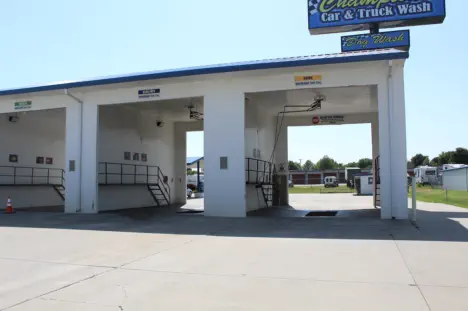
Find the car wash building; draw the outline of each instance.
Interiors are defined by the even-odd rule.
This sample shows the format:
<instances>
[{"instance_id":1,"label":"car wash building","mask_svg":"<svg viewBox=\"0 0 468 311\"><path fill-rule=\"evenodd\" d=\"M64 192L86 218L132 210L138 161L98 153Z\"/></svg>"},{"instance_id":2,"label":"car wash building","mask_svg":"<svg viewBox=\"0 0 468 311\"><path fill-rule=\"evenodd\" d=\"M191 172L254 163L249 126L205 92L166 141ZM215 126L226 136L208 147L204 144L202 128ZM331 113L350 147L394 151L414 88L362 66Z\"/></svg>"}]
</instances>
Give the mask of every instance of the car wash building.
<instances>
[{"instance_id":1,"label":"car wash building","mask_svg":"<svg viewBox=\"0 0 468 311\"><path fill-rule=\"evenodd\" d=\"M446 11L442 1L420 1L433 10L406 15L399 14L400 4L408 5L408 11L418 8L410 1L374 4L366 6L390 6L396 16L372 17L362 21L352 14L367 14L362 6L341 7L341 1L310 1L309 6L309 30L313 34L372 29L372 34L342 38L343 53L275 59L150 72L6 90L0 92L0 199L12 196L17 207L62 206L64 213L96 213L109 210L181 204L186 203L186 132L204 130L204 216L245 217L249 211L288 204L288 155L287 132L289 126L312 126L371 123L372 139L374 205L379 208L383 219L404 219L408 217L407 192L404 65L408 57L409 32L380 33L378 28L442 22ZM372 15L382 10L370 10Z\"/></svg>"}]
</instances>

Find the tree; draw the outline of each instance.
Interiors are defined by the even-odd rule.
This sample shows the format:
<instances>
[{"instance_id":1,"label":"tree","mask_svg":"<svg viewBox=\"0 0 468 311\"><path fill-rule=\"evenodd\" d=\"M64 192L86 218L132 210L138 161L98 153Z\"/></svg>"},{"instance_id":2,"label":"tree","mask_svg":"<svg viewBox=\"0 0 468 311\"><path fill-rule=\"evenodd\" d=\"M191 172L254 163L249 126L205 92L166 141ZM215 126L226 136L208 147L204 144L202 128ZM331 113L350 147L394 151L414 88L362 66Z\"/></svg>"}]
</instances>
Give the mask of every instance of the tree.
<instances>
[{"instance_id":1,"label":"tree","mask_svg":"<svg viewBox=\"0 0 468 311\"><path fill-rule=\"evenodd\" d=\"M338 169L342 169L345 168L344 164L342 163L338 163L337 166Z\"/></svg>"},{"instance_id":2,"label":"tree","mask_svg":"<svg viewBox=\"0 0 468 311\"><path fill-rule=\"evenodd\" d=\"M411 162L415 168L419 166L423 165L425 158L427 158L428 157L421 154L417 154L411 158Z\"/></svg>"},{"instance_id":3,"label":"tree","mask_svg":"<svg viewBox=\"0 0 468 311\"><path fill-rule=\"evenodd\" d=\"M451 158L454 152L452 151L448 151L450 152L442 152L439 156L439 164L440 166L445 164L449 164Z\"/></svg>"},{"instance_id":4,"label":"tree","mask_svg":"<svg viewBox=\"0 0 468 311\"><path fill-rule=\"evenodd\" d=\"M456 148L455 153L454 151L450 158L449 163L454 164L468 164L468 150L460 147L461 148Z\"/></svg>"},{"instance_id":5,"label":"tree","mask_svg":"<svg viewBox=\"0 0 468 311\"><path fill-rule=\"evenodd\" d=\"M316 167L315 166L310 160L308 160L304 163L303 168L303 170L308 171L312 170Z\"/></svg>"},{"instance_id":6,"label":"tree","mask_svg":"<svg viewBox=\"0 0 468 311\"><path fill-rule=\"evenodd\" d=\"M301 165L298 163L293 161L289 161L288 165L288 169L294 171L300 171L301 169Z\"/></svg>"},{"instance_id":7,"label":"tree","mask_svg":"<svg viewBox=\"0 0 468 311\"><path fill-rule=\"evenodd\" d=\"M424 167L425 166L428 166L430 163L429 159L430 158L426 157L423 162Z\"/></svg>"},{"instance_id":8,"label":"tree","mask_svg":"<svg viewBox=\"0 0 468 311\"><path fill-rule=\"evenodd\" d=\"M335 169L337 166L337 162L328 156L326 155L318 161L316 165L317 168L321 170L331 169Z\"/></svg>"},{"instance_id":9,"label":"tree","mask_svg":"<svg viewBox=\"0 0 468 311\"><path fill-rule=\"evenodd\" d=\"M359 166L357 162L351 162L347 164L346 163L345 167L358 167Z\"/></svg>"},{"instance_id":10,"label":"tree","mask_svg":"<svg viewBox=\"0 0 468 311\"><path fill-rule=\"evenodd\" d=\"M438 158L440 157L436 157L434 158L430 161L430 165L433 166L439 166L440 159Z\"/></svg>"},{"instance_id":11,"label":"tree","mask_svg":"<svg viewBox=\"0 0 468 311\"><path fill-rule=\"evenodd\" d=\"M372 159L368 158L363 158L359 160L357 164L358 164L358 167L362 169L371 168L373 164L373 163Z\"/></svg>"}]
</instances>

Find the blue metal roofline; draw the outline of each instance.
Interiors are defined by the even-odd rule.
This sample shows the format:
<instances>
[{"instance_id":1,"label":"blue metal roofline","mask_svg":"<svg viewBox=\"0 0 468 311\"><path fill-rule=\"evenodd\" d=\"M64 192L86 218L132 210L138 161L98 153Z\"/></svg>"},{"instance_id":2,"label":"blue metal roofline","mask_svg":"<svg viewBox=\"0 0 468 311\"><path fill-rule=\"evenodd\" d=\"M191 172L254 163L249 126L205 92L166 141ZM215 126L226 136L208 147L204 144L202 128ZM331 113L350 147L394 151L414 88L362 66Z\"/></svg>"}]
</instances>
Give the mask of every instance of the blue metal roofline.
<instances>
[{"instance_id":1,"label":"blue metal roofline","mask_svg":"<svg viewBox=\"0 0 468 311\"><path fill-rule=\"evenodd\" d=\"M468 170L468 166L464 167L462 167L453 169L441 170L441 173L444 174L446 172L461 170Z\"/></svg>"},{"instance_id":2,"label":"blue metal roofline","mask_svg":"<svg viewBox=\"0 0 468 311\"><path fill-rule=\"evenodd\" d=\"M0 96L14 95L56 90L105 85L170 78L221 73L258 70L321 65L349 63L357 62L406 59L409 57L409 53L392 49L380 50L358 52L353 52L300 57L283 58L268 60L213 65L157 71L92 79L70 82L55 83L44 85L20 88L0 90Z\"/></svg>"},{"instance_id":3,"label":"blue metal roofline","mask_svg":"<svg viewBox=\"0 0 468 311\"><path fill-rule=\"evenodd\" d=\"M187 165L192 165L199 161L205 160L204 159L204 157L187 157Z\"/></svg>"}]
</instances>

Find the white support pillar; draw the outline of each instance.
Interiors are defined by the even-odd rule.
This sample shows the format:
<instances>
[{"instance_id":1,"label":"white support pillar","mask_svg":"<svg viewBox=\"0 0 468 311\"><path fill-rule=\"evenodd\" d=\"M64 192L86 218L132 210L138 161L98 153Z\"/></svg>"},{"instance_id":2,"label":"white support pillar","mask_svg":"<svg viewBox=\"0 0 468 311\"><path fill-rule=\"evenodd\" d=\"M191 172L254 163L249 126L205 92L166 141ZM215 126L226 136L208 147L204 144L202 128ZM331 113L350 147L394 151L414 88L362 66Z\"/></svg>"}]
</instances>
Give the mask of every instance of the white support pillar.
<instances>
[{"instance_id":1,"label":"white support pillar","mask_svg":"<svg viewBox=\"0 0 468 311\"><path fill-rule=\"evenodd\" d=\"M82 134L81 157L81 213L98 213L98 207L98 148L99 114L99 106L94 103L85 102L83 105L83 119Z\"/></svg>"},{"instance_id":2,"label":"white support pillar","mask_svg":"<svg viewBox=\"0 0 468 311\"><path fill-rule=\"evenodd\" d=\"M82 106L83 104L76 101L71 101L66 108L66 148L65 155L66 153L65 174L65 213L75 213L81 211L81 142L82 120Z\"/></svg>"},{"instance_id":3,"label":"white support pillar","mask_svg":"<svg viewBox=\"0 0 468 311\"><path fill-rule=\"evenodd\" d=\"M373 177L373 187L374 191L373 195L375 200L376 193L377 173L377 168L375 165L375 161L376 159L379 155L380 150L379 143L379 130L378 113L372 118L371 123L371 127L372 147L372 151L373 167L372 165L374 179Z\"/></svg>"},{"instance_id":4,"label":"white support pillar","mask_svg":"<svg viewBox=\"0 0 468 311\"><path fill-rule=\"evenodd\" d=\"M246 191L245 168L245 113L244 93L220 88L212 93L206 94L204 98L204 128L205 182L205 199L204 203L206 216L233 217L246 217ZM227 168L221 168L221 163L226 160Z\"/></svg>"},{"instance_id":5,"label":"white support pillar","mask_svg":"<svg viewBox=\"0 0 468 311\"><path fill-rule=\"evenodd\" d=\"M372 119L371 124L372 147L372 157L374 161L376 157L379 156L379 122L377 114L376 117Z\"/></svg>"},{"instance_id":6,"label":"white support pillar","mask_svg":"<svg viewBox=\"0 0 468 311\"><path fill-rule=\"evenodd\" d=\"M187 163L186 154L187 133L186 129L185 124L181 123L175 123L174 126L175 127L174 132L175 138L174 136L175 148L174 160L175 184L175 188L174 203L185 204L187 200L187 176Z\"/></svg>"},{"instance_id":7,"label":"white support pillar","mask_svg":"<svg viewBox=\"0 0 468 311\"><path fill-rule=\"evenodd\" d=\"M392 180L392 216L397 219L408 219L408 191L407 168L406 124L405 105L404 76L404 71L403 64L397 64L393 66L393 92L392 101L390 106L391 126L391 164L392 170L391 174Z\"/></svg>"},{"instance_id":8,"label":"white support pillar","mask_svg":"<svg viewBox=\"0 0 468 311\"><path fill-rule=\"evenodd\" d=\"M287 126L283 124L278 134L279 134L278 139L276 144L275 155L275 162L276 166L277 174L279 178L279 184L277 184L278 193L279 205L289 205L288 177L289 173L288 158L288 130ZM285 168L282 172L281 168Z\"/></svg>"},{"instance_id":9,"label":"white support pillar","mask_svg":"<svg viewBox=\"0 0 468 311\"><path fill-rule=\"evenodd\" d=\"M407 180L406 176L407 172L406 165L406 137L405 114L403 68L392 64L389 68L389 74L387 83L378 85L378 100L379 114L378 118L379 130L380 166L381 193L380 197L381 203L381 218L386 219L407 219L408 215Z\"/></svg>"}]
</instances>

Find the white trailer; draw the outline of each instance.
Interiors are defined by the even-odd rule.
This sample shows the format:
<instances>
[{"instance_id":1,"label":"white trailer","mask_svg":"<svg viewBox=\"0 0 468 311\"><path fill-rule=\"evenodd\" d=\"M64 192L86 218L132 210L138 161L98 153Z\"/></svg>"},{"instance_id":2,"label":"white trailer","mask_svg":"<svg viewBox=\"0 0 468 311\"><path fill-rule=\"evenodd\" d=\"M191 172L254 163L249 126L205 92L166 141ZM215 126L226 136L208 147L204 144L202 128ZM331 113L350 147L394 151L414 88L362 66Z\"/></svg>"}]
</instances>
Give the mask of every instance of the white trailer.
<instances>
[{"instance_id":1,"label":"white trailer","mask_svg":"<svg viewBox=\"0 0 468 311\"><path fill-rule=\"evenodd\" d=\"M437 183L438 179L438 168L436 167L426 166L422 166L414 169L414 173L416 178L416 182L423 185L428 184L432 184Z\"/></svg>"}]
</instances>

